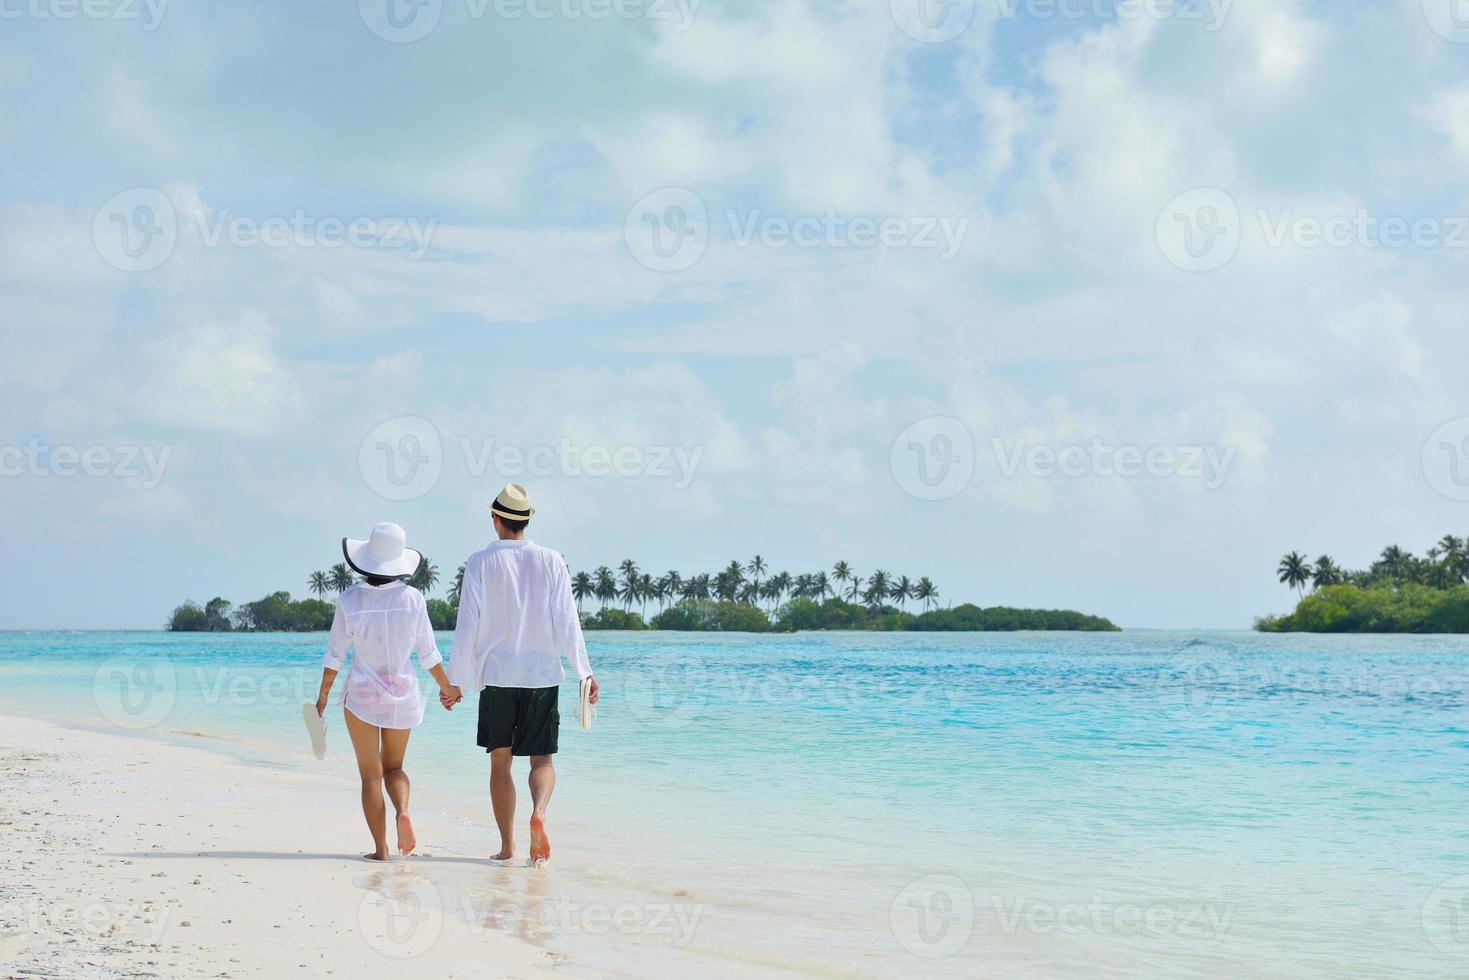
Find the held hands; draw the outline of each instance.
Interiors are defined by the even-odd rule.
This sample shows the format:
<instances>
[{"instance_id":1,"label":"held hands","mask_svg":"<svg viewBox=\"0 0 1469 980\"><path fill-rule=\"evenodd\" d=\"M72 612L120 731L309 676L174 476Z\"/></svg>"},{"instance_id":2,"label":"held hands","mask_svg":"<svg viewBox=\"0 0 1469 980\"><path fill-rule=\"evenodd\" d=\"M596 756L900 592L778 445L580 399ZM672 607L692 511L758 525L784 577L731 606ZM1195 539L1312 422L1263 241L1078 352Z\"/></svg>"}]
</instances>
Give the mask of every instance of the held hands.
<instances>
[{"instance_id":1,"label":"held hands","mask_svg":"<svg viewBox=\"0 0 1469 980\"><path fill-rule=\"evenodd\" d=\"M450 710L463 699L463 694L461 688L451 685L447 685L440 688L439 699L442 707L446 710Z\"/></svg>"}]
</instances>

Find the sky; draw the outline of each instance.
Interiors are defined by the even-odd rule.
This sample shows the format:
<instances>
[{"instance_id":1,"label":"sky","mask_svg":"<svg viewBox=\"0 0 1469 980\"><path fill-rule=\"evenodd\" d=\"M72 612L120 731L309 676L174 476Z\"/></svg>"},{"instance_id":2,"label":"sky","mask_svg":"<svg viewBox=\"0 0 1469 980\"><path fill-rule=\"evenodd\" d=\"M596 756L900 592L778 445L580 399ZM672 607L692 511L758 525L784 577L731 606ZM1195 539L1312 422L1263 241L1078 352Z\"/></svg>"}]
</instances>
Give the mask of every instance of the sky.
<instances>
[{"instance_id":1,"label":"sky","mask_svg":"<svg viewBox=\"0 0 1469 980\"><path fill-rule=\"evenodd\" d=\"M395 520L446 575L491 537L486 503L507 480L527 484L538 511L531 535L581 570L632 558L648 571L706 572L755 555L794 575L847 561L859 572L932 577L943 601L1082 609L1130 627L1239 628L1292 604L1273 569L1291 548L1359 568L1391 542L1420 553L1445 533L1469 534L1469 312L1469 5L1459 0L868 0L352 0L191 4L139 0L0 0L0 543L0 628L158 628L178 601L305 593L308 574L340 560L339 540Z\"/></svg>"}]
</instances>

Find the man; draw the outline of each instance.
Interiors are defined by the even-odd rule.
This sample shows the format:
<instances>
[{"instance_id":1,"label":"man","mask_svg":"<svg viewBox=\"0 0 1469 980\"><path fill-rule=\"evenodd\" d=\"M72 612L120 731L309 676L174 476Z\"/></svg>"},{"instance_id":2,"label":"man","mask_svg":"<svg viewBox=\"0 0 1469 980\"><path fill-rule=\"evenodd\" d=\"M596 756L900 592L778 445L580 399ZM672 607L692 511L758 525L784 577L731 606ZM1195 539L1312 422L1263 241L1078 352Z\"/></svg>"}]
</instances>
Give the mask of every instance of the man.
<instances>
[{"instance_id":1,"label":"man","mask_svg":"<svg viewBox=\"0 0 1469 980\"><path fill-rule=\"evenodd\" d=\"M496 861L514 858L513 828L516 793L511 771L513 756L530 756L529 784L533 807L530 822L530 863L541 864L551 855L544 819L556 778L552 759L557 750L559 723L558 689L565 676L561 655L569 657L580 680L590 680L589 701L596 703L599 691L591 672L565 560L557 553L525 539L524 531L534 513L525 487L513 483L507 485L490 505L497 542L471 556L466 564L448 674L452 687L441 695L443 706L452 709L467 691L479 693L478 743L491 757L491 799L502 843Z\"/></svg>"}]
</instances>

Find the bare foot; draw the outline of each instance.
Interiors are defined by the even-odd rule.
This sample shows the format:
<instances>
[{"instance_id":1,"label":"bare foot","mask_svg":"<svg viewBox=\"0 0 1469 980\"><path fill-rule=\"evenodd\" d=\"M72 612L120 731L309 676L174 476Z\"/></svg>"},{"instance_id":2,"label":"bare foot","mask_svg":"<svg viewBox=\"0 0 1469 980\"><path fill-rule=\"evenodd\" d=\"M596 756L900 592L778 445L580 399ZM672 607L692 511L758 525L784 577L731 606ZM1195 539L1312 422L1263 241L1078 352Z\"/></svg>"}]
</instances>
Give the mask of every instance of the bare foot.
<instances>
[{"instance_id":1,"label":"bare foot","mask_svg":"<svg viewBox=\"0 0 1469 980\"><path fill-rule=\"evenodd\" d=\"M509 847L502 847L501 851L490 858L491 860L500 861L510 860L515 856L513 848Z\"/></svg>"},{"instance_id":2,"label":"bare foot","mask_svg":"<svg viewBox=\"0 0 1469 980\"><path fill-rule=\"evenodd\" d=\"M364 855L365 859L373 861L388 861L388 853L385 846L378 851Z\"/></svg>"},{"instance_id":3,"label":"bare foot","mask_svg":"<svg viewBox=\"0 0 1469 980\"><path fill-rule=\"evenodd\" d=\"M411 854L416 847L416 838L408 813L398 814L397 821L398 847L401 854L406 855Z\"/></svg>"},{"instance_id":4,"label":"bare foot","mask_svg":"<svg viewBox=\"0 0 1469 980\"><path fill-rule=\"evenodd\" d=\"M532 816L530 823L531 842L530 849L530 865L537 866L549 861L550 853L549 840L545 830L543 817Z\"/></svg>"}]
</instances>

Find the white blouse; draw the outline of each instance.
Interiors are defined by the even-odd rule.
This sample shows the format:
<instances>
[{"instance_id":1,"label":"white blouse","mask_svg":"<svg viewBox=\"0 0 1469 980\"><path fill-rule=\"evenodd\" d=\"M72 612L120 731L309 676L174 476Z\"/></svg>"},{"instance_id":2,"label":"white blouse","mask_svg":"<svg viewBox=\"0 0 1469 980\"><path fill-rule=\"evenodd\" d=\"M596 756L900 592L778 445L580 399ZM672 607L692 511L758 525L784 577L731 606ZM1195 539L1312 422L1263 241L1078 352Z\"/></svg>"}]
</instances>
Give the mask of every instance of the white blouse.
<instances>
[{"instance_id":1,"label":"white blouse","mask_svg":"<svg viewBox=\"0 0 1469 980\"><path fill-rule=\"evenodd\" d=\"M442 663L422 592L399 581L378 587L361 583L339 595L323 667L341 671L350 650L353 659L345 678L341 700L346 709L366 723L381 728L412 729L423 721L424 701L409 654L416 652L420 664L426 671Z\"/></svg>"}]
</instances>

